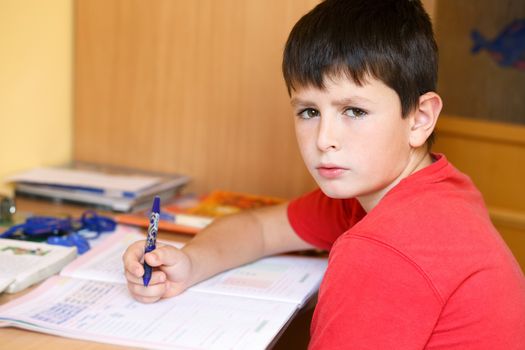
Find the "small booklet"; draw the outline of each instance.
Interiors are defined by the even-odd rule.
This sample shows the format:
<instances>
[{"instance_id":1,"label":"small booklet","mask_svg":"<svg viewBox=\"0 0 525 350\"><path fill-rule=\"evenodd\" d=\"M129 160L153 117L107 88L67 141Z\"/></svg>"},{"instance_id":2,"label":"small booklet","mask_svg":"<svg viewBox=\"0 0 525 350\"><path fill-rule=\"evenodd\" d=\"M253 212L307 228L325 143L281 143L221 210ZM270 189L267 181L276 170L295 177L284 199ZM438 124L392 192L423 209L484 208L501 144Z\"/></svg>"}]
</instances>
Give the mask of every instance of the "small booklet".
<instances>
[{"instance_id":1,"label":"small booklet","mask_svg":"<svg viewBox=\"0 0 525 350\"><path fill-rule=\"evenodd\" d=\"M221 190L216 190L207 195L202 198L190 195L182 195L162 206L159 224L160 230L191 234L195 234L211 223L214 219L220 216L236 213L240 211L283 203L285 200L280 198L243 193ZM144 227L148 227L149 223L149 211L146 210L133 213L119 214L114 217L119 223Z\"/></svg>"},{"instance_id":2,"label":"small booklet","mask_svg":"<svg viewBox=\"0 0 525 350\"><path fill-rule=\"evenodd\" d=\"M65 247L34 242L9 239L0 239L0 292L15 293L24 289L60 271L60 269L73 260L77 255L77 249L74 247Z\"/></svg>"},{"instance_id":3,"label":"small booklet","mask_svg":"<svg viewBox=\"0 0 525 350\"><path fill-rule=\"evenodd\" d=\"M128 346L155 349L265 349L286 325L296 312L317 290L327 265L326 259L300 256L274 256L222 273L193 287L176 297L161 300L152 304L143 304L134 300L129 293L125 284L121 256L126 247L133 241L145 238L130 227L119 226L117 231L104 242L63 269L60 275L49 279L33 291L0 307L0 325L11 326L67 337Z\"/></svg>"},{"instance_id":4,"label":"small booklet","mask_svg":"<svg viewBox=\"0 0 525 350\"><path fill-rule=\"evenodd\" d=\"M70 167L47 167L31 169L12 176L7 180L15 184L15 191L17 195L33 196L93 205L116 211L125 212L142 209L151 203L153 197L157 195L164 199L170 198L177 194L189 181L189 177L178 174L172 174L154 173L124 168L86 164L80 164Z\"/></svg>"}]
</instances>

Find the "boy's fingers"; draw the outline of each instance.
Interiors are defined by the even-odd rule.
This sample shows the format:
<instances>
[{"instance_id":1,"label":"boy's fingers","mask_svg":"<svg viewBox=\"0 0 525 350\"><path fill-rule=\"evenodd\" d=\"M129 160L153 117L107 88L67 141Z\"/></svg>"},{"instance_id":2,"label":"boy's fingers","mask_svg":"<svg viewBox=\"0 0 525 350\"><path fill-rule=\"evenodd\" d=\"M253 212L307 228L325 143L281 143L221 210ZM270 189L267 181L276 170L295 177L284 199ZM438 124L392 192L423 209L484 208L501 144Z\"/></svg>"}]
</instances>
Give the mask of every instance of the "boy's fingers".
<instances>
[{"instance_id":1,"label":"boy's fingers","mask_svg":"<svg viewBox=\"0 0 525 350\"><path fill-rule=\"evenodd\" d=\"M140 296L135 295L134 298L138 301L145 304L153 303L161 299L161 296L148 297Z\"/></svg>"},{"instance_id":2,"label":"boy's fingers","mask_svg":"<svg viewBox=\"0 0 525 350\"><path fill-rule=\"evenodd\" d=\"M142 277L130 272L131 271L125 270L125 277L128 283L136 284L140 284L142 281Z\"/></svg>"},{"instance_id":3,"label":"boy's fingers","mask_svg":"<svg viewBox=\"0 0 525 350\"><path fill-rule=\"evenodd\" d=\"M141 259L144 252L144 248L145 242L143 239L142 241L138 241L131 244L126 250L123 256L124 263L125 263L130 260L139 260Z\"/></svg>"},{"instance_id":4,"label":"boy's fingers","mask_svg":"<svg viewBox=\"0 0 525 350\"><path fill-rule=\"evenodd\" d=\"M177 248L168 245L164 245L145 255L144 258L149 265L156 267L161 265L168 266L172 266L176 264L180 261L182 253Z\"/></svg>"},{"instance_id":5,"label":"boy's fingers","mask_svg":"<svg viewBox=\"0 0 525 350\"><path fill-rule=\"evenodd\" d=\"M142 277L144 273L144 269L142 264L138 262L131 262L125 265L125 272L129 274L130 276L132 275L136 277L137 278Z\"/></svg>"},{"instance_id":6,"label":"boy's fingers","mask_svg":"<svg viewBox=\"0 0 525 350\"><path fill-rule=\"evenodd\" d=\"M139 241L130 245L126 250L122 258L125 270L127 272L137 277L141 277L144 273L143 265L142 264L142 260L144 252L144 241Z\"/></svg>"},{"instance_id":7,"label":"boy's fingers","mask_svg":"<svg viewBox=\"0 0 525 350\"><path fill-rule=\"evenodd\" d=\"M165 294L166 288L166 284L162 283L153 285L150 285L147 287L137 284L128 283L128 288L133 297L138 300L142 302L152 302L157 300L161 298Z\"/></svg>"},{"instance_id":8,"label":"boy's fingers","mask_svg":"<svg viewBox=\"0 0 525 350\"><path fill-rule=\"evenodd\" d=\"M149 284L149 286L160 283L164 283L166 280L166 275L164 272L160 271L153 271ZM143 286L143 279L142 275L138 276L129 272L130 271L125 271L125 276L128 283L136 284L140 286Z\"/></svg>"}]
</instances>

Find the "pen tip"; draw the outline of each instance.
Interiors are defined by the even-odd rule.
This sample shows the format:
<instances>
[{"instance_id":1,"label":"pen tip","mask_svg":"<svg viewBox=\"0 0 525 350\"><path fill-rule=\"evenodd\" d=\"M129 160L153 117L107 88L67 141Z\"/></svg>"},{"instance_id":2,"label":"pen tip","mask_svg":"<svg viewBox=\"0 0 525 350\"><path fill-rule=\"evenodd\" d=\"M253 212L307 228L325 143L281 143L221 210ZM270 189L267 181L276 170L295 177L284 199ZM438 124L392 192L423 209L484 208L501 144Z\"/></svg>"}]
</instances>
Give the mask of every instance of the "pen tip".
<instances>
[{"instance_id":1,"label":"pen tip","mask_svg":"<svg viewBox=\"0 0 525 350\"><path fill-rule=\"evenodd\" d=\"M154 201L153 200L152 212L159 213L160 211L160 198L159 196L155 196Z\"/></svg>"}]
</instances>

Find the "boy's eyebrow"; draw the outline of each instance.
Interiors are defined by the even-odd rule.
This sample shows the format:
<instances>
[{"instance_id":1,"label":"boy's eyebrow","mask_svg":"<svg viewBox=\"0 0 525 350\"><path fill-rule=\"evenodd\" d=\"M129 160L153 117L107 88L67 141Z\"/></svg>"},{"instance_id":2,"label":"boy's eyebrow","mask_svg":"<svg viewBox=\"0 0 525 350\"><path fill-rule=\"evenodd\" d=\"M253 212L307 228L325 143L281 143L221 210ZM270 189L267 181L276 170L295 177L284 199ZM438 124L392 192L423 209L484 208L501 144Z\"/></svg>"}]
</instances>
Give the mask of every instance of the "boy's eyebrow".
<instances>
[{"instance_id":1,"label":"boy's eyebrow","mask_svg":"<svg viewBox=\"0 0 525 350\"><path fill-rule=\"evenodd\" d=\"M357 103L370 103L373 101L363 96L349 96L351 97L341 98L343 99L333 101L331 104L335 106L340 106L349 105Z\"/></svg>"},{"instance_id":2,"label":"boy's eyebrow","mask_svg":"<svg viewBox=\"0 0 525 350\"><path fill-rule=\"evenodd\" d=\"M294 97L290 99L290 103L292 106L303 105L308 105L312 104L312 103L300 99L295 97Z\"/></svg>"},{"instance_id":3,"label":"boy's eyebrow","mask_svg":"<svg viewBox=\"0 0 525 350\"><path fill-rule=\"evenodd\" d=\"M349 105L357 103L372 103L372 100L362 96L354 96L356 95L332 101L331 104L335 106L340 106ZM303 100L299 98L295 97L291 98L290 102L292 106L303 105L312 105L316 103L312 102L311 102L307 100Z\"/></svg>"}]
</instances>

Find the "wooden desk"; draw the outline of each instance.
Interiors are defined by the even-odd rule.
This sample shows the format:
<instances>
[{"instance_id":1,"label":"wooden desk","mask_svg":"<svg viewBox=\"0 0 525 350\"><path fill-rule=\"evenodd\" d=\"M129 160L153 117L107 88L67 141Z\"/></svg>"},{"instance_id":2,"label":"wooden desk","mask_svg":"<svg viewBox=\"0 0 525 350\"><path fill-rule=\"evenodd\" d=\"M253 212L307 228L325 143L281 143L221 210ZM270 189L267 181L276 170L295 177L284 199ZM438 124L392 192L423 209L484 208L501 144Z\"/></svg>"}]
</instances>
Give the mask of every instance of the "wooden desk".
<instances>
[{"instance_id":1,"label":"wooden desk","mask_svg":"<svg viewBox=\"0 0 525 350\"><path fill-rule=\"evenodd\" d=\"M127 347L72 339L66 338L14 328L0 328L0 349L30 350L63 349L88 350L117 349L124 349ZM306 349L308 342L309 326L315 302L313 301L299 311L299 312L279 338L273 347L274 350L287 349ZM66 214L78 216L87 208L73 205L65 205L58 203L21 198L17 200L17 211L22 212L29 212L39 215L61 215ZM193 237L189 235L161 232L159 232L159 238L186 242ZM5 303L28 292L31 288L18 293L12 294L0 294L0 305ZM111 213L101 213L107 215Z\"/></svg>"}]
</instances>

